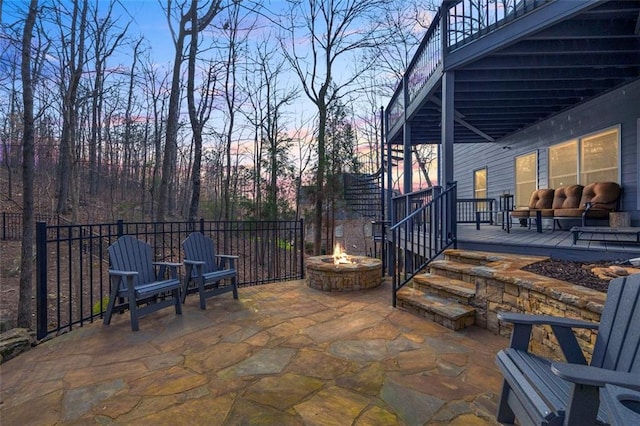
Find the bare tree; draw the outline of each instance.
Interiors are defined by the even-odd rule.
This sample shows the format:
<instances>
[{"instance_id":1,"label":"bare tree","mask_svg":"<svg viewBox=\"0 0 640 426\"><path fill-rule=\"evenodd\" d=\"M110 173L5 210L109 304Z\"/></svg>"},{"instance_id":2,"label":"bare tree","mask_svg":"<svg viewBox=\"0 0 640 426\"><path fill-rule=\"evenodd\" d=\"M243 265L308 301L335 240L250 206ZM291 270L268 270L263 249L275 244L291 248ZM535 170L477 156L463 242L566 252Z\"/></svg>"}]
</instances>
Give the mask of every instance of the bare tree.
<instances>
[{"instance_id":1,"label":"bare tree","mask_svg":"<svg viewBox=\"0 0 640 426\"><path fill-rule=\"evenodd\" d=\"M196 62L198 51L198 26L197 11L194 7L191 11L191 25L194 30L190 42L188 58L187 91L188 112L193 136L193 162L191 166L191 199L189 203L188 221L195 221L198 213L201 191L201 172L203 137L203 129L210 117L212 108L218 71L213 61L209 61L200 90L196 90ZM198 105L196 105L196 92L200 97Z\"/></svg>"},{"instance_id":2,"label":"bare tree","mask_svg":"<svg viewBox=\"0 0 640 426\"><path fill-rule=\"evenodd\" d=\"M147 162L151 162L152 166L148 191L151 195L151 199L149 212L152 218L154 216L153 207L155 203L158 192L158 177L160 173L160 167L162 164L162 136L164 132L165 119L164 119L168 98L169 89L168 84L169 72L165 69L165 73L161 75L159 70L154 65L150 57L142 65L142 70L144 77L144 84L143 91L148 113L147 121L151 121L152 125L153 159L148 160L145 154L145 173Z\"/></svg>"},{"instance_id":3,"label":"bare tree","mask_svg":"<svg viewBox=\"0 0 640 426\"><path fill-rule=\"evenodd\" d=\"M379 19L375 19L374 13L380 9L384 2L379 0L295 0L287 0L290 7L282 25L284 33L280 40L285 55L302 84L303 91L316 108L318 115L317 155L318 160L315 181L314 237L314 253L320 254L321 249L325 176L326 170L325 136L328 107L346 93L359 76L374 63L373 57L368 61L351 61L360 67L346 71L345 63L351 55L379 43ZM336 69L341 66L343 70L339 79L335 74ZM299 44L302 39L305 43L302 49Z\"/></svg>"},{"instance_id":4,"label":"bare tree","mask_svg":"<svg viewBox=\"0 0 640 426\"><path fill-rule=\"evenodd\" d=\"M62 109L63 123L58 162L57 201L56 213L66 214L69 210L68 200L70 196L73 163L72 158L74 154L77 128L77 111L78 91L85 61L85 44L88 8L88 1L82 2L73 2L71 11L62 10L62 6L53 8L59 32L58 56L60 60L59 73L60 77L59 85L62 102ZM69 11L71 15L69 28L65 28L65 15Z\"/></svg>"},{"instance_id":5,"label":"bare tree","mask_svg":"<svg viewBox=\"0 0 640 426\"><path fill-rule=\"evenodd\" d=\"M32 300L32 288L34 227L34 170L35 166L34 141L34 101L32 81L31 47L38 5L37 0L31 0L25 22L22 45L21 66L21 73L23 97L23 171L22 175L23 185L23 214L21 260L21 269L19 291L18 317L17 322L18 327L31 328L32 324L31 306Z\"/></svg>"},{"instance_id":6,"label":"bare tree","mask_svg":"<svg viewBox=\"0 0 640 426\"><path fill-rule=\"evenodd\" d=\"M93 87L92 98L91 131L88 147L89 163L89 192L96 195L98 191L98 178L101 166L98 157L102 142L102 111L103 107L105 70L106 62L121 42L127 31L129 23L123 29L113 36L109 33L115 28L116 23L112 16L115 1L110 1L105 14L98 14L98 6L97 1L93 10L90 23L93 27L92 32L94 36L93 46L94 50L94 73L95 77ZM136 60L136 51L132 59Z\"/></svg>"},{"instance_id":7,"label":"bare tree","mask_svg":"<svg viewBox=\"0 0 640 426\"><path fill-rule=\"evenodd\" d=\"M422 175L425 180L427 187L434 186L430 178L429 171L432 166L437 159L437 151L433 144L424 144L422 145L415 145L412 147L413 153L415 156Z\"/></svg>"},{"instance_id":8,"label":"bare tree","mask_svg":"<svg viewBox=\"0 0 640 426\"><path fill-rule=\"evenodd\" d=\"M222 0L212 0L207 6L199 7L198 0L192 0L188 10L184 2L174 6L173 0L167 0L167 18L172 36L175 50L172 75L171 91L169 101L164 154L158 200L157 221L164 221L168 208L169 188L177 158L177 146L180 105L180 87L182 79L182 69L185 41L186 37L197 37L198 33L206 28L221 9ZM193 12L197 14L197 28L191 26ZM177 29L173 26L172 17L175 13L177 21Z\"/></svg>"},{"instance_id":9,"label":"bare tree","mask_svg":"<svg viewBox=\"0 0 640 426\"><path fill-rule=\"evenodd\" d=\"M270 45L269 40L265 39L258 43L254 50L256 58L252 58L253 66L247 69L248 104L250 109L245 115L247 119L255 129L254 146L254 181L255 213L256 217L263 217L270 220L278 219L278 206L282 204L280 200L285 198L278 181L288 177L292 177L292 168L288 154L292 144L291 138L285 133L284 109L291 104L298 96L297 90L291 87L286 87L284 76L285 59L277 54L275 46ZM266 205L262 206L262 170L263 164L266 169Z\"/></svg>"},{"instance_id":10,"label":"bare tree","mask_svg":"<svg viewBox=\"0 0 640 426\"><path fill-rule=\"evenodd\" d=\"M238 133L238 114L245 97L240 84L239 72L241 66L240 59L247 54L247 38L253 26L253 22L247 22L247 16L252 13L244 11L239 2L234 1L228 9L228 14L225 18L221 31L221 36L224 40L224 44L221 49L221 61L224 65L224 75L221 89L224 103L225 126L223 130L225 147L225 158L224 177L222 186L223 220L231 220L233 214L231 209L236 207L233 202L233 177L234 167L232 159L233 153L233 143Z\"/></svg>"}]
</instances>

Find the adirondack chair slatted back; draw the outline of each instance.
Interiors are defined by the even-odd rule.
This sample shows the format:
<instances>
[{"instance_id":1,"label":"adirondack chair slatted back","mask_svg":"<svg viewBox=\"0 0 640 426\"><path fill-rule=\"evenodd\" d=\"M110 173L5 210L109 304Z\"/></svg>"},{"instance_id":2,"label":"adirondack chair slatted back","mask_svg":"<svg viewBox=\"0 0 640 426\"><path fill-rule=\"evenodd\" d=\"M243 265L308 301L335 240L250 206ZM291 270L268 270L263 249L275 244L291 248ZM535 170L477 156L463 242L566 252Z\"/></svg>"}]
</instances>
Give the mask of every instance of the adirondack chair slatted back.
<instances>
[{"instance_id":1,"label":"adirondack chair slatted back","mask_svg":"<svg viewBox=\"0 0 640 426\"><path fill-rule=\"evenodd\" d=\"M640 273L623 278L614 280L610 284L607 294L607 299L603 311L593 355L591 365L607 369L626 372L640 372Z\"/></svg>"},{"instance_id":2,"label":"adirondack chair slatted back","mask_svg":"<svg viewBox=\"0 0 640 426\"><path fill-rule=\"evenodd\" d=\"M204 261L203 270L205 273L214 272L219 269L217 262L215 249L213 241L199 232L193 232L183 241L183 248L185 252L186 259L200 261Z\"/></svg>"},{"instance_id":3,"label":"adirondack chair slatted back","mask_svg":"<svg viewBox=\"0 0 640 426\"><path fill-rule=\"evenodd\" d=\"M152 257L152 250L150 245L131 236L126 235L121 237L113 244L108 249L111 269L126 271L137 271L138 275L134 279L134 286L141 284L152 282L156 280Z\"/></svg>"}]
</instances>

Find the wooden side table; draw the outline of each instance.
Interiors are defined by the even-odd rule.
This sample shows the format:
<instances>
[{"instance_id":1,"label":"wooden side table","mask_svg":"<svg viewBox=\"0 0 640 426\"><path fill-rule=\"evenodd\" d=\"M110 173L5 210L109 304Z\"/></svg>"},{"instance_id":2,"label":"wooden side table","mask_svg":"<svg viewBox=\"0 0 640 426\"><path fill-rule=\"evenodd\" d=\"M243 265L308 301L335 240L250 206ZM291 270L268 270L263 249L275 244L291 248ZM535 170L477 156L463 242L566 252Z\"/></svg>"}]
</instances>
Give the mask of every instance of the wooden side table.
<instances>
[{"instance_id":1,"label":"wooden side table","mask_svg":"<svg viewBox=\"0 0 640 426\"><path fill-rule=\"evenodd\" d=\"M630 216L628 212L609 212L609 226L613 228L625 228L630 227Z\"/></svg>"}]
</instances>

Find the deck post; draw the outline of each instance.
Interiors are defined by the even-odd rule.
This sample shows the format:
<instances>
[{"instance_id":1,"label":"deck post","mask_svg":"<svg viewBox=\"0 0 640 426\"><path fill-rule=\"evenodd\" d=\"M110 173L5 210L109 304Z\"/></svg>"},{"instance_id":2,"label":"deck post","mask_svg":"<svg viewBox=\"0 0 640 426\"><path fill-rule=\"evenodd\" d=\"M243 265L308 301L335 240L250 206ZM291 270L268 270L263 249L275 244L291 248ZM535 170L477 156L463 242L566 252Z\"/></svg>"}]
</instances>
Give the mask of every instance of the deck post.
<instances>
[{"instance_id":1,"label":"deck post","mask_svg":"<svg viewBox=\"0 0 640 426\"><path fill-rule=\"evenodd\" d=\"M443 91L441 124L442 128L441 135L441 147L440 172L440 183L443 187L453 182L453 159L454 127L454 119L455 115L454 106L454 85L455 77L453 71L447 71L443 74L442 85L442 93Z\"/></svg>"},{"instance_id":2,"label":"deck post","mask_svg":"<svg viewBox=\"0 0 640 426\"><path fill-rule=\"evenodd\" d=\"M413 185L412 168L413 168L412 159L411 123L408 118L407 109L409 104L408 85L408 80L406 74L403 78L403 89L404 103L403 122L404 120L403 129L403 172L404 176L403 183L403 190L405 194L413 192ZM406 214L410 214L408 209Z\"/></svg>"}]
</instances>

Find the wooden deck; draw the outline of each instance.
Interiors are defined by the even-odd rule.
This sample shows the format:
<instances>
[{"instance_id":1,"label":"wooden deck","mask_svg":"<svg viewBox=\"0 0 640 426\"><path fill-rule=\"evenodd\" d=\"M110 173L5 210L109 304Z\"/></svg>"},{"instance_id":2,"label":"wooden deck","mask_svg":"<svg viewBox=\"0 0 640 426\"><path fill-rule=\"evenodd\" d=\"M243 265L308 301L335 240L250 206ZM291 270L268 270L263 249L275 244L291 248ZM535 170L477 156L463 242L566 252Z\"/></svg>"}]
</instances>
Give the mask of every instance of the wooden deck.
<instances>
[{"instance_id":1,"label":"wooden deck","mask_svg":"<svg viewBox=\"0 0 640 426\"><path fill-rule=\"evenodd\" d=\"M543 233L537 233L534 226L530 229L514 224L510 233L502 230L501 226L483 224L480 230L476 230L475 224L458 224L458 248L463 249L547 256L557 259L580 261L621 260L640 257L640 246L633 235L619 235L615 241L597 241L579 240L574 246L572 233L568 230L557 230L543 229Z\"/></svg>"}]
</instances>

